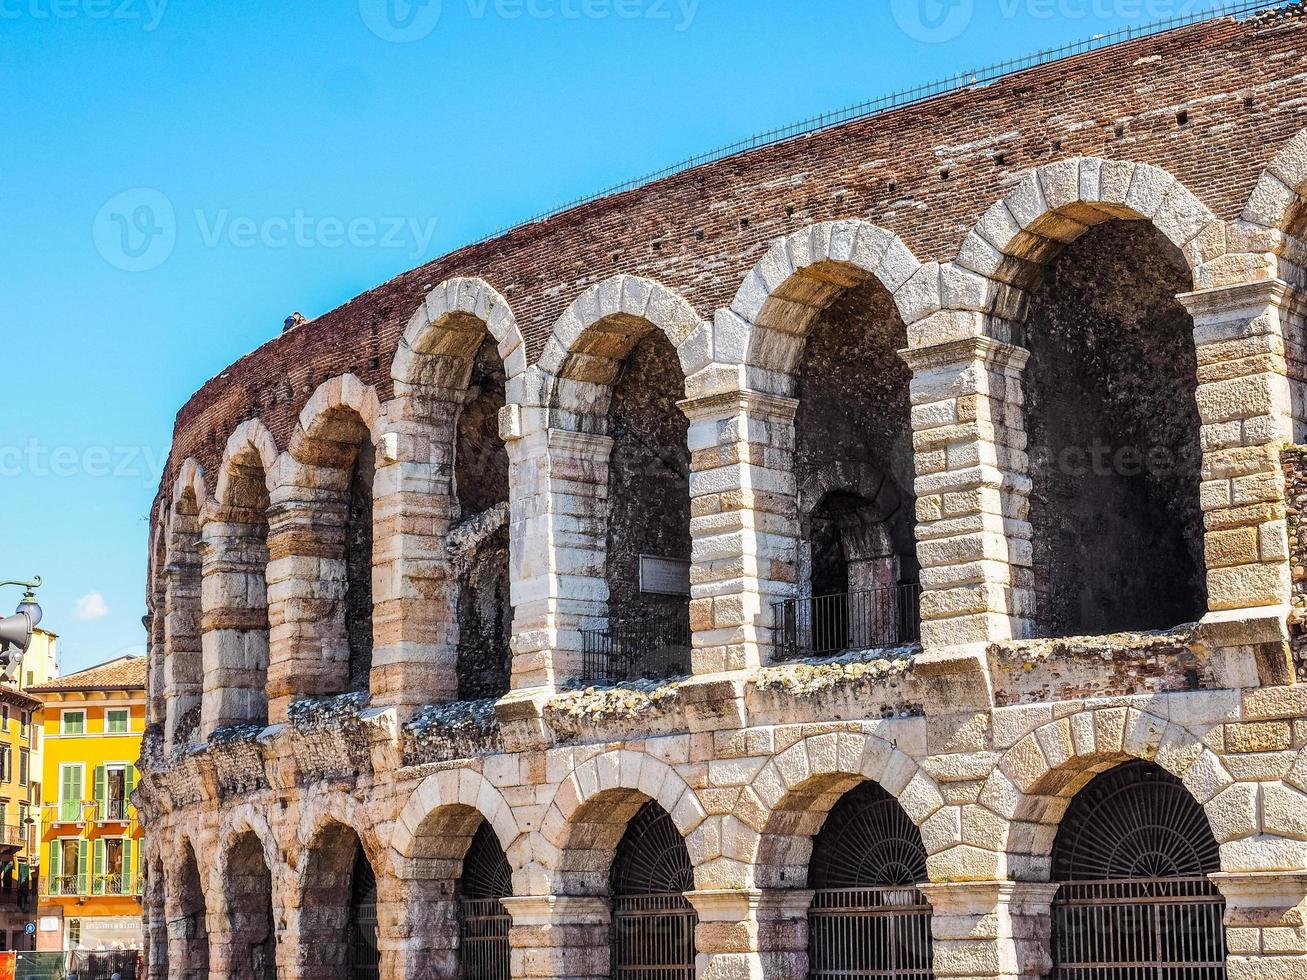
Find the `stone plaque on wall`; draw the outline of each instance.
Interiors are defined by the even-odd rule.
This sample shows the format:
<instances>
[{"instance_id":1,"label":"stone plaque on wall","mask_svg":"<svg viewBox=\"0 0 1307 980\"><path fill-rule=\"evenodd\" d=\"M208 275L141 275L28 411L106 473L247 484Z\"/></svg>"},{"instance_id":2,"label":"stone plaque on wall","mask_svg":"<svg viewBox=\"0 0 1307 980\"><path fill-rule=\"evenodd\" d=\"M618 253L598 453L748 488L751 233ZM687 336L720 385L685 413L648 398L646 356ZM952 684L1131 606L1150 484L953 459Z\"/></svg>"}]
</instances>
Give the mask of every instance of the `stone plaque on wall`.
<instances>
[{"instance_id":1,"label":"stone plaque on wall","mask_svg":"<svg viewBox=\"0 0 1307 980\"><path fill-rule=\"evenodd\" d=\"M677 596L690 596L690 561L644 555L640 555L640 589L641 593Z\"/></svg>"}]
</instances>

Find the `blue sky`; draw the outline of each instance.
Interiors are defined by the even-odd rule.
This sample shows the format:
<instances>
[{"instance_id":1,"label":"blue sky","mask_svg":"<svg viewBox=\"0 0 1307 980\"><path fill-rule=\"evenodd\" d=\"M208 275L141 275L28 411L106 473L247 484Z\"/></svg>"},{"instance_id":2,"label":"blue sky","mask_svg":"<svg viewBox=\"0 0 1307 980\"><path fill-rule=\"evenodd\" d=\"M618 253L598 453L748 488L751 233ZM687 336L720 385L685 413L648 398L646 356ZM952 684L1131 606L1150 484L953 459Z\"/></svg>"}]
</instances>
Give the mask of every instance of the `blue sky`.
<instances>
[{"instance_id":1,"label":"blue sky","mask_svg":"<svg viewBox=\"0 0 1307 980\"><path fill-rule=\"evenodd\" d=\"M313 317L401 271L531 214L736 138L944 75L1120 28L1215 6L1211 0L425 0L0 0L0 335L6 356L0 380L0 579L42 574L46 626L61 634L66 672L144 646L147 515L177 409L204 380L274 335L294 309ZM142 238L162 216L176 234ZM0 610L12 609L20 592L0 591Z\"/></svg>"}]
</instances>

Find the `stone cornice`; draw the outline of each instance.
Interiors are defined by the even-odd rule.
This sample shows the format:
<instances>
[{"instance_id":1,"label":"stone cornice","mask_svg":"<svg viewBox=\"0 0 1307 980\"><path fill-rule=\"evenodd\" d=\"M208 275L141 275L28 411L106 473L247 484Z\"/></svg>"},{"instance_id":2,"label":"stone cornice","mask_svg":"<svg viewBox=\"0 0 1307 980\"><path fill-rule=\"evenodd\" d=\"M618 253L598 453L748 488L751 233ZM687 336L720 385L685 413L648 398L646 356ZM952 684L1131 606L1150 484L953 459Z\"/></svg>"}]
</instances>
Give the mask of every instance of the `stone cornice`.
<instances>
[{"instance_id":1,"label":"stone cornice","mask_svg":"<svg viewBox=\"0 0 1307 980\"><path fill-rule=\"evenodd\" d=\"M985 336L974 336L918 348L907 348L899 351L899 356L916 372L977 361L992 366L1020 371L1026 364L1031 354L1026 348Z\"/></svg>"},{"instance_id":2,"label":"stone cornice","mask_svg":"<svg viewBox=\"0 0 1307 980\"><path fill-rule=\"evenodd\" d=\"M740 413L781 418L789 420L794 418L800 401L796 398L748 389L737 389L731 391L719 392L679 401L678 406L691 421L733 413Z\"/></svg>"}]
</instances>

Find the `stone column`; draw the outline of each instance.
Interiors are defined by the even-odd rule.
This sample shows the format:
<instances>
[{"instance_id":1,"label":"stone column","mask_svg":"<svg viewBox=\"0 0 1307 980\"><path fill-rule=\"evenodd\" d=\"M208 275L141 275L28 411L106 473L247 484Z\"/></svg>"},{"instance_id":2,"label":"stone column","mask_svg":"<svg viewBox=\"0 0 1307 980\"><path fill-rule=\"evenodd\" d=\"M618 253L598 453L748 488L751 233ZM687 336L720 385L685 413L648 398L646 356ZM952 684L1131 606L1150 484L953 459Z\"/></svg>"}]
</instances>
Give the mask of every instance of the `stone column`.
<instances>
[{"instance_id":1,"label":"stone column","mask_svg":"<svg viewBox=\"0 0 1307 980\"><path fill-rule=\"evenodd\" d=\"M694 890L686 895L700 916L696 934L696 976L701 980L742 980L746 978L801 978L807 976L808 910L814 893L808 890L769 889Z\"/></svg>"},{"instance_id":2,"label":"stone column","mask_svg":"<svg viewBox=\"0 0 1307 980\"><path fill-rule=\"evenodd\" d=\"M919 886L932 906L933 972L937 980L948 978L998 980L1039 980L1051 970L1051 904L1057 889L1057 884L1007 881L976 881L924 884Z\"/></svg>"},{"instance_id":3,"label":"stone column","mask_svg":"<svg viewBox=\"0 0 1307 980\"><path fill-rule=\"evenodd\" d=\"M268 662L268 618L266 578L267 545L261 525L214 520L205 525L200 549L203 568L201 634L203 673L203 698L200 735L205 740L218 727L267 721L266 677Z\"/></svg>"},{"instance_id":4,"label":"stone column","mask_svg":"<svg viewBox=\"0 0 1307 980\"><path fill-rule=\"evenodd\" d=\"M179 894L169 894L165 901L167 945L167 976L172 980L193 980L208 973L210 962L206 915L203 909L189 913L183 908Z\"/></svg>"},{"instance_id":5,"label":"stone column","mask_svg":"<svg viewBox=\"0 0 1307 980\"><path fill-rule=\"evenodd\" d=\"M301 698L338 693L347 687L349 651L344 628L344 602L347 586L345 552L347 505L339 492L315 489L310 485L282 485L273 492L269 515L269 562L267 572L270 633L270 658L267 687L271 723L285 723L290 703Z\"/></svg>"},{"instance_id":6,"label":"stone column","mask_svg":"<svg viewBox=\"0 0 1307 980\"><path fill-rule=\"evenodd\" d=\"M380 442L374 488L374 645L371 676L372 706L400 708L404 714L421 705L457 698L458 584L447 559L446 536L458 512L453 483L453 434L459 410L456 396L420 395L397 382L397 397L387 406L390 423Z\"/></svg>"},{"instance_id":7,"label":"stone column","mask_svg":"<svg viewBox=\"0 0 1307 980\"><path fill-rule=\"evenodd\" d=\"M774 603L796 596L798 523L794 464L796 399L750 391L731 391L687 400L680 403L689 420L691 527L693 546L691 621L693 632L693 672L698 675L750 669L772 660Z\"/></svg>"},{"instance_id":8,"label":"stone column","mask_svg":"<svg viewBox=\"0 0 1307 980\"><path fill-rule=\"evenodd\" d=\"M1021 376L1029 351L979 335L901 352L914 373L911 384L912 422L916 467L917 546L923 591L921 603L923 657L918 658L919 668L950 683L946 699L962 705L989 704L989 681L981 653L985 644L1029 635L1034 608L1028 471Z\"/></svg>"},{"instance_id":9,"label":"stone column","mask_svg":"<svg viewBox=\"0 0 1307 980\"><path fill-rule=\"evenodd\" d=\"M1201 502L1204 513L1209 615L1203 620L1214 646L1258 648L1254 665L1264 684L1288 683L1288 659L1283 650L1284 616L1290 596L1291 582L1284 489L1279 452L1281 445L1302 442L1306 431L1303 385L1290 377L1300 373L1305 320L1303 299L1286 282L1272 280L1193 291L1178 297L1193 316L1198 368L1197 401L1201 419L1203 448ZM1253 676L1227 679L1227 686L1248 686L1256 680Z\"/></svg>"},{"instance_id":10,"label":"stone column","mask_svg":"<svg viewBox=\"0 0 1307 980\"><path fill-rule=\"evenodd\" d=\"M1210 876L1226 899L1225 924L1227 947L1227 968L1230 980L1289 980L1300 977L1307 971L1307 923L1304 918L1304 902L1307 897L1307 872L1262 872L1258 873L1218 873Z\"/></svg>"},{"instance_id":11,"label":"stone column","mask_svg":"<svg viewBox=\"0 0 1307 980\"><path fill-rule=\"evenodd\" d=\"M610 934L611 910L607 899L599 897L575 897L547 895L510 897L501 900L513 919L510 929L511 973L513 980L566 978L576 980L609 978L611 963Z\"/></svg>"},{"instance_id":12,"label":"stone column","mask_svg":"<svg viewBox=\"0 0 1307 980\"><path fill-rule=\"evenodd\" d=\"M201 579L199 556L193 549L178 550L165 570L164 684L166 718L164 732L164 748L168 753L178 746L178 729L187 715L199 709L202 697L202 660L200 631Z\"/></svg>"},{"instance_id":13,"label":"stone column","mask_svg":"<svg viewBox=\"0 0 1307 980\"><path fill-rule=\"evenodd\" d=\"M515 485L511 517L511 596L514 609L512 685L515 691L561 688L581 675L582 631L607 627L609 589L606 578L606 532L609 459L613 442L610 437L539 427L507 442Z\"/></svg>"}]
</instances>

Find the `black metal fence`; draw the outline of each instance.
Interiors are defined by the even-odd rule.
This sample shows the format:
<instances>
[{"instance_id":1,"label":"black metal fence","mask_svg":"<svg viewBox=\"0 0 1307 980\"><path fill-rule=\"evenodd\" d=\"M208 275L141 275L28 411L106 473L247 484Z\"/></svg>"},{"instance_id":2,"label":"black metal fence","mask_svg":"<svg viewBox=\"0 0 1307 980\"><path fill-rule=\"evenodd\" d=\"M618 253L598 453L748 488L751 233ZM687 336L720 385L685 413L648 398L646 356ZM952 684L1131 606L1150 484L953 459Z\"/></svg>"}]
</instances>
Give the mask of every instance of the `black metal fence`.
<instances>
[{"instance_id":1,"label":"black metal fence","mask_svg":"<svg viewBox=\"0 0 1307 980\"><path fill-rule=\"evenodd\" d=\"M615 896L612 929L614 980L695 980L695 948L694 933L698 915L682 893Z\"/></svg>"},{"instance_id":2,"label":"black metal fence","mask_svg":"<svg viewBox=\"0 0 1307 980\"><path fill-rule=\"evenodd\" d=\"M809 914L809 977L813 980L844 980L848 978L885 978L889 980L932 980L931 908L921 891L914 887L887 887L883 888L849 888L816 890Z\"/></svg>"},{"instance_id":3,"label":"black metal fence","mask_svg":"<svg viewBox=\"0 0 1307 980\"><path fill-rule=\"evenodd\" d=\"M459 962L462 980L510 980L510 957L509 934L511 918L500 899L495 898L462 899L460 910Z\"/></svg>"},{"instance_id":4,"label":"black metal fence","mask_svg":"<svg viewBox=\"0 0 1307 980\"><path fill-rule=\"evenodd\" d=\"M1205 877L1062 882L1053 906L1054 980L1226 980L1224 901L1216 887Z\"/></svg>"},{"instance_id":5,"label":"black metal fence","mask_svg":"<svg viewBox=\"0 0 1307 980\"><path fill-rule=\"evenodd\" d=\"M776 659L791 659L838 654L849 651L874 649L916 642L919 638L921 586L916 583L880 589L782 601L773 604L774 622L774 655Z\"/></svg>"},{"instance_id":6,"label":"black metal fence","mask_svg":"<svg viewBox=\"0 0 1307 980\"><path fill-rule=\"evenodd\" d=\"M688 603L677 603L637 617L616 620L607 630L583 632L582 681L586 683L614 683L644 679L659 680L689 674L691 665L691 636Z\"/></svg>"}]
</instances>

